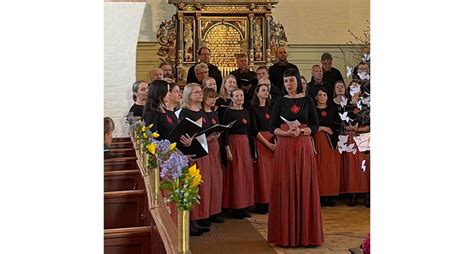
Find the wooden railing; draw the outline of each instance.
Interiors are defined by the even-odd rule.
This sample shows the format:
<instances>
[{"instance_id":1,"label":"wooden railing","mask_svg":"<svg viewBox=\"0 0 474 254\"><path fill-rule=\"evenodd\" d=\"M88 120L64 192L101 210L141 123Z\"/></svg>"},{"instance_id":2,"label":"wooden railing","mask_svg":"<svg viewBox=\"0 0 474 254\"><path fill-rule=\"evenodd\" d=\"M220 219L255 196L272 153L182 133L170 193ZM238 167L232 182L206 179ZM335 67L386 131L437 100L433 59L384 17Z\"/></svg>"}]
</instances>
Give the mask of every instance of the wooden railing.
<instances>
[{"instance_id":1,"label":"wooden railing","mask_svg":"<svg viewBox=\"0 0 474 254\"><path fill-rule=\"evenodd\" d=\"M143 165L143 159L130 138L114 139L111 147L111 153L119 157L104 160L104 254L114 253L152 254L165 253L178 254L178 229L170 214L161 194L155 196L154 173L150 174Z\"/></svg>"}]
</instances>

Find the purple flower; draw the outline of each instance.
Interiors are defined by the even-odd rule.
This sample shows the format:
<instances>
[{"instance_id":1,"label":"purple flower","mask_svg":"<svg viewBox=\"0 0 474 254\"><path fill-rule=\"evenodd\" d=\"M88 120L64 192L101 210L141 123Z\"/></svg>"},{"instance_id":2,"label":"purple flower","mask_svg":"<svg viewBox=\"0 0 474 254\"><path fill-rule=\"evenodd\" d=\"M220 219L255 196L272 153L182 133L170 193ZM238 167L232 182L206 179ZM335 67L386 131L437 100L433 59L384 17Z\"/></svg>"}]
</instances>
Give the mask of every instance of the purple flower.
<instances>
[{"instance_id":1,"label":"purple flower","mask_svg":"<svg viewBox=\"0 0 474 254\"><path fill-rule=\"evenodd\" d=\"M182 174L182 169L187 166L188 166L188 158L180 153L181 152L173 152L166 161L163 162L160 167L161 170L160 175L163 180L176 180L180 178Z\"/></svg>"}]
</instances>

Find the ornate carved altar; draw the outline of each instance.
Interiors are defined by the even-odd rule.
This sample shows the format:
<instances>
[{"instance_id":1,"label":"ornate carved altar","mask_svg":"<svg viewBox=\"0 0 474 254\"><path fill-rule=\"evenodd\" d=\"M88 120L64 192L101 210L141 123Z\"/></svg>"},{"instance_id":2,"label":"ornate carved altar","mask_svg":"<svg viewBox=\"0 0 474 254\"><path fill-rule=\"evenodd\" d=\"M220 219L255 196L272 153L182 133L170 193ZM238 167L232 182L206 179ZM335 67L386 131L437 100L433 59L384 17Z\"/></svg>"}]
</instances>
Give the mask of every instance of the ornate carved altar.
<instances>
[{"instance_id":1,"label":"ornate carved altar","mask_svg":"<svg viewBox=\"0 0 474 254\"><path fill-rule=\"evenodd\" d=\"M265 65L270 66L275 57L275 53L277 46L286 46L287 40L283 26L274 22L270 12L278 0L235 0L231 1L219 0L206 0L202 1L190 0L168 0L168 3L175 5L177 12L171 20L163 21L157 33L157 41L159 48L157 54L160 62L169 62L174 66L178 81L184 79L190 66L198 62L197 51L202 45L208 47L211 51L211 63L218 66L224 76L237 68L235 54L240 53L246 53L249 57L249 64L252 69L256 66Z\"/></svg>"}]
</instances>

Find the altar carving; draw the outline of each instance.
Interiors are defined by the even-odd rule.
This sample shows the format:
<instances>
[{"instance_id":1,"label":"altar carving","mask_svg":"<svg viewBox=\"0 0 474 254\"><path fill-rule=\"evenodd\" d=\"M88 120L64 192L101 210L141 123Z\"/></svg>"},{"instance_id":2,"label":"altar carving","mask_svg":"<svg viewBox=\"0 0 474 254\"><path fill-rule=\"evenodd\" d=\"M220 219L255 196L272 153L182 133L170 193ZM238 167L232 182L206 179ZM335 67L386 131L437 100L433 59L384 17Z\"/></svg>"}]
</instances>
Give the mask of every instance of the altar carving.
<instances>
[{"instance_id":1,"label":"altar carving","mask_svg":"<svg viewBox=\"0 0 474 254\"><path fill-rule=\"evenodd\" d=\"M162 22L157 33L157 42L160 47L157 54L160 62L166 61L174 65L177 75L178 81L183 80L189 67L199 61L196 52L200 47L205 46L211 50L211 62L219 68L224 76L237 68L235 54L240 53L246 53L249 57L249 65L252 70L261 65L270 66L275 59L276 47L287 45L287 38L282 24L274 22L270 12L278 2L277 0L236 0L232 1L212 0L203 0L198 3L194 0L168 0L168 3L175 5L177 13L173 16L171 20Z\"/></svg>"}]
</instances>

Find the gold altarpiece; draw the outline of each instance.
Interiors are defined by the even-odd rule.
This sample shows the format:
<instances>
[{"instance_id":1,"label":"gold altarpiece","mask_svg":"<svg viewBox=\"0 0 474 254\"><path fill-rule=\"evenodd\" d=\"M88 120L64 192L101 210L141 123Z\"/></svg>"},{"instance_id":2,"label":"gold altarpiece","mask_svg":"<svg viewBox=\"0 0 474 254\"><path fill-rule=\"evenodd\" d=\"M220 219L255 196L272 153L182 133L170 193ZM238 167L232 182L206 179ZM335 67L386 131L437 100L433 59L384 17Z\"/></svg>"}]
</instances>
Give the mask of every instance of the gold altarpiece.
<instances>
[{"instance_id":1,"label":"gold altarpiece","mask_svg":"<svg viewBox=\"0 0 474 254\"><path fill-rule=\"evenodd\" d=\"M224 77L237 67L235 53L248 53L250 69L263 65L270 66L275 58L275 52L277 47L286 45L287 40L283 26L274 22L271 14L272 10L278 2L277 0L235 0L231 1L217 0L198 1L192 0L169 0L167 2L176 6L176 13L171 20L163 21L157 32L158 54L158 61L171 63L175 71L178 81L185 79L190 66L198 62L197 51L201 46L207 46L211 51L211 63L218 66Z\"/></svg>"}]
</instances>

